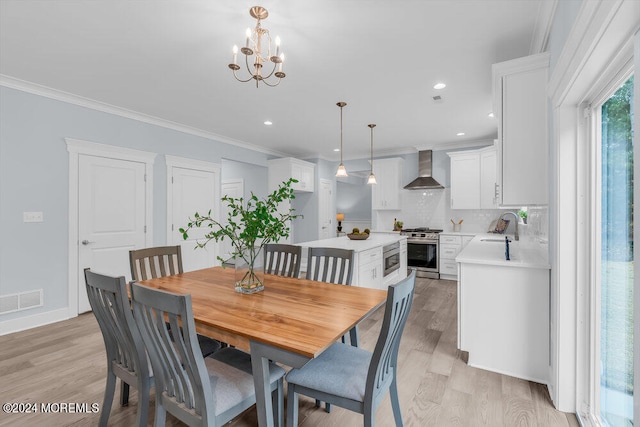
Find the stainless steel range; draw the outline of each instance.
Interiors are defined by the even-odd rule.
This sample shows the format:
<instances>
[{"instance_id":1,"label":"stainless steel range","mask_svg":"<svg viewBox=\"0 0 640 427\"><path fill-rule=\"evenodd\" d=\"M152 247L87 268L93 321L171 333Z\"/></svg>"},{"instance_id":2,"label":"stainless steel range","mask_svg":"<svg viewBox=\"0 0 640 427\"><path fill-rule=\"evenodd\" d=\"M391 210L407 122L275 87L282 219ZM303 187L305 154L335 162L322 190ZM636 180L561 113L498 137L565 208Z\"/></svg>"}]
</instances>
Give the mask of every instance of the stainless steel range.
<instances>
[{"instance_id":1,"label":"stainless steel range","mask_svg":"<svg viewBox=\"0 0 640 427\"><path fill-rule=\"evenodd\" d=\"M439 279L439 234L443 230L431 229L426 228L404 229L400 234L408 236L407 243L407 261L408 267L415 270L417 277L432 278Z\"/></svg>"}]
</instances>

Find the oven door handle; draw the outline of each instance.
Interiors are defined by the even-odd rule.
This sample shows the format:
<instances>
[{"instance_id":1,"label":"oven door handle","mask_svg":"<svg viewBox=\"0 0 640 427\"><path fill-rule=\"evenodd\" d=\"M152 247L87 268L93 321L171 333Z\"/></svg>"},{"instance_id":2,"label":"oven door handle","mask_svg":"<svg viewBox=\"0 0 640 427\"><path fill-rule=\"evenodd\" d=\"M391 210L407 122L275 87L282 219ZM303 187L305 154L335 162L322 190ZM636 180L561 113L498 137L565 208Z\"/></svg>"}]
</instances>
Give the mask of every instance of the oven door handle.
<instances>
[{"instance_id":1,"label":"oven door handle","mask_svg":"<svg viewBox=\"0 0 640 427\"><path fill-rule=\"evenodd\" d=\"M434 240L416 239L407 239L407 243L416 244L427 245L432 244L430 245L436 244L436 246L439 242L438 240Z\"/></svg>"}]
</instances>

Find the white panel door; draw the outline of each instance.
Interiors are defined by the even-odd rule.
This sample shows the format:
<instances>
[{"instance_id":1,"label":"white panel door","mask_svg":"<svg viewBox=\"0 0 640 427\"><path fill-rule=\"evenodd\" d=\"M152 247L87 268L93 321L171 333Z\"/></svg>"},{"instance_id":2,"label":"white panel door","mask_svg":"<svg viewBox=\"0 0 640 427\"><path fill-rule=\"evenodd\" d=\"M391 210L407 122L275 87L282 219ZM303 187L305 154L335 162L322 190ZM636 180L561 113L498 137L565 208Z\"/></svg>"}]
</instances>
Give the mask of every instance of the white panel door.
<instances>
[{"instance_id":1,"label":"white panel door","mask_svg":"<svg viewBox=\"0 0 640 427\"><path fill-rule=\"evenodd\" d=\"M131 281L128 252L132 249L145 247L145 205L146 201L145 178L146 163L85 155L79 155L78 234L79 239L78 314L91 310L87 296L83 268L90 268L94 271L114 276L124 276Z\"/></svg>"},{"instance_id":2,"label":"white panel door","mask_svg":"<svg viewBox=\"0 0 640 427\"><path fill-rule=\"evenodd\" d=\"M318 218L319 230L319 239L325 239L335 237L336 230L333 226L334 207L332 195L332 181L323 179L320 180L319 195L319 214Z\"/></svg>"},{"instance_id":3,"label":"white panel door","mask_svg":"<svg viewBox=\"0 0 640 427\"><path fill-rule=\"evenodd\" d=\"M242 179L234 179L232 180L223 180L221 187L221 194L223 198L226 195L230 197L237 198L244 197L244 183ZM221 257L225 260L229 259L231 257L232 247L231 242L228 239L222 240L219 245ZM221 223L225 226L228 222L229 209L224 201L221 205Z\"/></svg>"},{"instance_id":4,"label":"white panel door","mask_svg":"<svg viewBox=\"0 0 640 427\"><path fill-rule=\"evenodd\" d=\"M204 236L210 228L193 229L189 231L189 238L185 241L178 229L186 228L189 218L193 218L196 211L201 215L208 215L210 209L212 217L219 219L218 210L219 198L217 189L219 184L219 172L199 170L174 166L170 168L172 179L172 199L171 204L173 227L173 244L179 244L182 248L183 265L184 271L191 271L210 267L218 265L216 258L217 253L215 240L211 242L204 248L196 248L196 241L204 241Z\"/></svg>"}]
</instances>

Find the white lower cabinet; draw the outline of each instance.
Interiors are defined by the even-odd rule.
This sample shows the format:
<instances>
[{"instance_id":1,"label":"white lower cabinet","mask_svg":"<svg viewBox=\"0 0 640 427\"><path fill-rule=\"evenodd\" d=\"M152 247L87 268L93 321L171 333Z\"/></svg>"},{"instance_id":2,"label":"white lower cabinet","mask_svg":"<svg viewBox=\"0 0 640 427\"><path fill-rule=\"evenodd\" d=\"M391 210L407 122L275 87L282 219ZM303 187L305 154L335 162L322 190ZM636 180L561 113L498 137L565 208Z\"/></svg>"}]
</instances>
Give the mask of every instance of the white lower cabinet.
<instances>
[{"instance_id":1,"label":"white lower cabinet","mask_svg":"<svg viewBox=\"0 0 640 427\"><path fill-rule=\"evenodd\" d=\"M383 272L382 247L378 247L361 252L358 255L358 280L359 286L370 288L379 289L383 289Z\"/></svg>"},{"instance_id":2,"label":"white lower cabinet","mask_svg":"<svg viewBox=\"0 0 640 427\"><path fill-rule=\"evenodd\" d=\"M458 280L458 267L455 259L459 252L473 239L474 235L472 234L462 234L458 233L452 234L441 233L439 237L439 273L441 279L450 280Z\"/></svg>"},{"instance_id":3,"label":"white lower cabinet","mask_svg":"<svg viewBox=\"0 0 640 427\"><path fill-rule=\"evenodd\" d=\"M461 262L458 289L459 349L470 353L467 365L539 383L548 383L549 369L549 268L530 268L489 265Z\"/></svg>"}]
</instances>

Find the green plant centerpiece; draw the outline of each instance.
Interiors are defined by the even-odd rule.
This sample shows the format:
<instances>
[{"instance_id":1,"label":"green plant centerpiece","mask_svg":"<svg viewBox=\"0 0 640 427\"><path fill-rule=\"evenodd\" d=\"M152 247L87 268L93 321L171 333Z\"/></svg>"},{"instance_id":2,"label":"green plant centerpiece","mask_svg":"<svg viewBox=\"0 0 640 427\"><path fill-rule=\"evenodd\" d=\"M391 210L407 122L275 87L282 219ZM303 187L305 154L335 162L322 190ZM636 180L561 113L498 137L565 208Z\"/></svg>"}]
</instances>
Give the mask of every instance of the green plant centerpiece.
<instances>
[{"instance_id":1,"label":"green plant centerpiece","mask_svg":"<svg viewBox=\"0 0 640 427\"><path fill-rule=\"evenodd\" d=\"M282 238L287 238L290 233L289 221L302 216L293 214L294 209L290 208L284 211L279 208L280 203L296 198L290 185L299 181L292 178L280 184L277 189L262 200L252 193L250 198L246 202L242 197L238 198L225 196L220 200L228 206L228 217L226 225L220 222L211 216L211 211L206 215L201 215L197 212L190 218L186 228L179 229L186 241L190 229L205 227L213 229L204 236L204 240L197 242L196 248L203 248L212 240L218 242L227 239L231 242L232 251L228 259L217 256L218 260L222 262L222 266L233 263L236 270L236 276L235 287L236 291L244 293L255 293L264 289L264 273L260 266L262 251L265 245L272 242L277 242Z\"/></svg>"}]
</instances>

